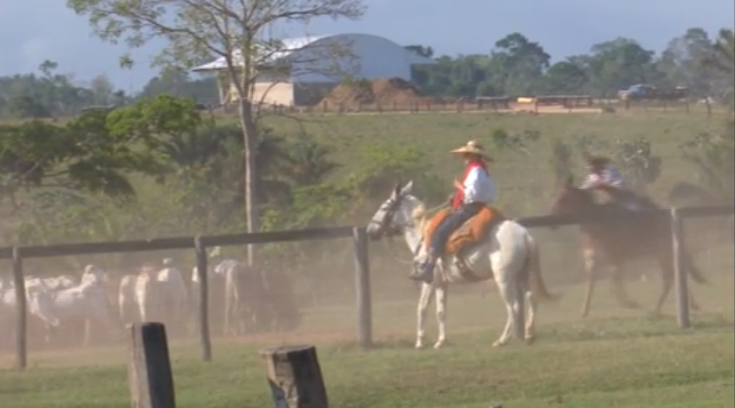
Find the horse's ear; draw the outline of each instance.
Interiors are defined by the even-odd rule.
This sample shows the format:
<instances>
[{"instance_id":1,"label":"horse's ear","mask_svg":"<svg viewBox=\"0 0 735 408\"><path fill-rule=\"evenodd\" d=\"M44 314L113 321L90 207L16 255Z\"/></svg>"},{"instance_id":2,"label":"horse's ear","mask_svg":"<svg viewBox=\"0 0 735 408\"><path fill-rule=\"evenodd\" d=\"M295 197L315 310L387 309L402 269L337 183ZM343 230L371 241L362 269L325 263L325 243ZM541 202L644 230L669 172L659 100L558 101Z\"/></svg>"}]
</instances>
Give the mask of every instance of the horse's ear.
<instances>
[{"instance_id":1,"label":"horse's ear","mask_svg":"<svg viewBox=\"0 0 735 408\"><path fill-rule=\"evenodd\" d=\"M395 186L393 191L392 194L393 197L397 197L401 192L401 184L399 183L398 182Z\"/></svg>"},{"instance_id":2,"label":"horse's ear","mask_svg":"<svg viewBox=\"0 0 735 408\"><path fill-rule=\"evenodd\" d=\"M406 195L411 193L413 185L413 181L411 180L400 190L399 194L402 195Z\"/></svg>"},{"instance_id":3,"label":"horse's ear","mask_svg":"<svg viewBox=\"0 0 735 408\"><path fill-rule=\"evenodd\" d=\"M569 175L566 181L565 187L572 187L574 184L574 177L573 175Z\"/></svg>"}]
</instances>

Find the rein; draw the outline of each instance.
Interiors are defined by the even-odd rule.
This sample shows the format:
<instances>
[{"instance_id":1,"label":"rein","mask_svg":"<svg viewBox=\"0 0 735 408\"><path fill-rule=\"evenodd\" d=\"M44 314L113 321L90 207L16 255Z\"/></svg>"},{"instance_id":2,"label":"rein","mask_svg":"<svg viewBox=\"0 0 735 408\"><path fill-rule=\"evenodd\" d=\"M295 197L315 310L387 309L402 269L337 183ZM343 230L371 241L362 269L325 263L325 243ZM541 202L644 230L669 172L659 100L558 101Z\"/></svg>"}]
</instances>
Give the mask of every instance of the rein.
<instances>
[{"instance_id":1,"label":"rein","mask_svg":"<svg viewBox=\"0 0 735 408\"><path fill-rule=\"evenodd\" d=\"M400 263L408 265L412 265L414 263L413 260L418 254L424 241L423 228L422 233L415 247L411 249L412 255L411 261L404 261L395 249L393 235L386 235L386 239L385 241L389 248L395 260ZM426 210L424 212L422 216L426 218L434 214L440 210L449 206L446 202L439 205ZM409 224L404 224L397 227L402 229L408 227L415 227L415 225Z\"/></svg>"}]
</instances>

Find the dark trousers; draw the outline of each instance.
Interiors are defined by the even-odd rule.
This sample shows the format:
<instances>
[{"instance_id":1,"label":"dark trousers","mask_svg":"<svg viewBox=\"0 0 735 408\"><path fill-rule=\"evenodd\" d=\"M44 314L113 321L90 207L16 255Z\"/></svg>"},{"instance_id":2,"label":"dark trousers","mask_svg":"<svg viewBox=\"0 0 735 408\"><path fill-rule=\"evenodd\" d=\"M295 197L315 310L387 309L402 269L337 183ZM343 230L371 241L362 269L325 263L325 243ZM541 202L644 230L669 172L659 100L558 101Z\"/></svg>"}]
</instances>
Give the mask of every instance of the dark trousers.
<instances>
[{"instance_id":1,"label":"dark trousers","mask_svg":"<svg viewBox=\"0 0 735 408\"><path fill-rule=\"evenodd\" d=\"M477 214L482 207L482 203L473 203L469 204L463 204L459 209L448 215L436 229L431 239L429 250L430 255L438 257L441 256L450 235L454 232L468 220Z\"/></svg>"}]
</instances>

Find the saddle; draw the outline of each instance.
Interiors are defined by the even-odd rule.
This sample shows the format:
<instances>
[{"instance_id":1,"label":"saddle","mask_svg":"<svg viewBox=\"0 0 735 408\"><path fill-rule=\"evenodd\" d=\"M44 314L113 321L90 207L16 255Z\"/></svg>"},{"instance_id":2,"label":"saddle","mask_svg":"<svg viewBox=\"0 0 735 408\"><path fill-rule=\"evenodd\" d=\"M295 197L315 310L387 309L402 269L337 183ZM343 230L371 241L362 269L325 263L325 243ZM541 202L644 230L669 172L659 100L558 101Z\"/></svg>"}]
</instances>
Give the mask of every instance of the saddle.
<instances>
[{"instance_id":1,"label":"saddle","mask_svg":"<svg viewBox=\"0 0 735 408\"><path fill-rule=\"evenodd\" d=\"M485 206L474 216L467 221L451 234L444 248L444 254L448 256L456 255L463 249L467 247L478 243L485 238L490 230L498 223L506 219L504 215L496 208ZM452 211L451 209L446 209L438 212L428 221L424 231L424 246L428 247L432 236L436 229Z\"/></svg>"}]
</instances>

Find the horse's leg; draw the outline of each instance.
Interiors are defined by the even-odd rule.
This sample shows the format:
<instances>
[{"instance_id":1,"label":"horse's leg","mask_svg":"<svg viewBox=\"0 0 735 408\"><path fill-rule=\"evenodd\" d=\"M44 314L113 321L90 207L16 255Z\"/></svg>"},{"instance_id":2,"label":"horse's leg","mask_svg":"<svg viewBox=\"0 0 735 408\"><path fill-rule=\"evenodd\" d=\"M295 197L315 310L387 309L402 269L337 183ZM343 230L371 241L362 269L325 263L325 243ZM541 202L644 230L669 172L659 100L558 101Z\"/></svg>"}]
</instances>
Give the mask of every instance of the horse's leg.
<instances>
[{"instance_id":1,"label":"horse's leg","mask_svg":"<svg viewBox=\"0 0 735 408\"><path fill-rule=\"evenodd\" d=\"M592 296L593 295L597 277L598 265L598 261L593 250L585 250L583 255L584 261L585 272L587 276L587 285L581 313L581 317L586 318L589 314Z\"/></svg>"},{"instance_id":2,"label":"horse's leg","mask_svg":"<svg viewBox=\"0 0 735 408\"><path fill-rule=\"evenodd\" d=\"M518 294L520 293L516 288L517 283L513 280L507 277L503 277L497 281L498 291L505 304L507 316L505 326L501 335L493 344L493 347L503 346L508 343L512 331L516 325L516 318L518 311ZM500 274L496 274L498 277Z\"/></svg>"},{"instance_id":3,"label":"horse's leg","mask_svg":"<svg viewBox=\"0 0 735 408\"><path fill-rule=\"evenodd\" d=\"M417 337L415 347L418 349L423 348L423 342L425 335L425 330L424 325L428 306L434 295L434 285L426 283L421 283L421 287L417 311Z\"/></svg>"},{"instance_id":4,"label":"horse's leg","mask_svg":"<svg viewBox=\"0 0 735 408\"><path fill-rule=\"evenodd\" d=\"M658 262L661 270L662 286L662 290L658 300L654 311L653 312L654 316L660 316L662 307L668 296L673 285L674 270L671 258L664 252L656 258Z\"/></svg>"},{"instance_id":5,"label":"horse's leg","mask_svg":"<svg viewBox=\"0 0 735 408\"><path fill-rule=\"evenodd\" d=\"M528 311L526 320L526 324L524 336L524 340L529 344L531 344L535 337L535 317L538 301L534 294L531 290L527 290L525 295L528 305Z\"/></svg>"},{"instance_id":6,"label":"horse's leg","mask_svg":"<svg viewBox=\"0 0 735 408\"><path fill-rule=\"evenodd\" d=\"M435 290L436 294L435 305L436 303L436 314L438 329L438 338L434 346L435 349L440 348L444 343L446 339L446 311L448 296L448 283L442 283L437 285Z\"/></svg>"},{"instance_id":7,"label":"horse's leg","mask_svg":"<svg viewBox=\"0 0 735 408\"><path fill-rule=\"evenodd\" d=\"M611 271L611 282L613 294L623 307L631 309L636 309L640 307L638 303L634 301L630 298L625 290L623 280L624 268L619 264L611 264L609 267Z\"/></svg>"}]
</instances>

